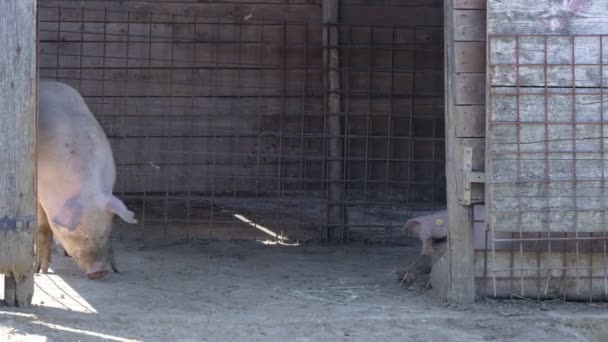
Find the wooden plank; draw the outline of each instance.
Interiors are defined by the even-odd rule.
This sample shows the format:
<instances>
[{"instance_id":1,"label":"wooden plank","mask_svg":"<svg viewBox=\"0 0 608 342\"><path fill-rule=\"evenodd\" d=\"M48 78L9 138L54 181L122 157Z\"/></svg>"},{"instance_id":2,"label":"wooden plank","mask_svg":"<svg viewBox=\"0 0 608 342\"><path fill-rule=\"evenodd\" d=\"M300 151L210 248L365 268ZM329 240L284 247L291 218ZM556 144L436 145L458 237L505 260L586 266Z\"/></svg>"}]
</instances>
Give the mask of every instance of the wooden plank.
<instances>
[{"instance_id":1,"label":"wooden plank","mask_svg":"<svg viewBox=\"0 0 608 342\"><path fill-rule=\"evenodd\" d=\"M103 91L103 96L114 97L118 96L141 97L159 97L171 95L177 97L193 97L216 96L227 97L250 96L301 96L305 89L309 97L321 96L321 70L290 69L283 73L281 69L244 69L234 68L212 69L199 69L194 72L190 69L109 69L88 69L81 74L78 69L52 69L45 68L40 71L42 77L62 80L78 88L84 96L101 96ZM395 97L414 96L438 97L442 95L440 88L443 77L439 70L408 72L369 71L350 71L349 95L354 98L366 96L371 92L373 97L385 97L391 95ZM462 91L465 96L476 96L476 94ZM282 86L284 79L286 90L282 95ZM467 88L469 92L479 91L479 89ZM476 77L472 75L464 80Z\"/></svg>"},{"instance_id":2,"label":"wooden plank","mask_svg":"<svg viewBox=\"0 0 608 342\"><path fill-rule=\"evenodd\" d=\"M454 8L457 9L486 9L486 6L487 0L451 0L449 1L454 1Z\"/></svg>"},{"instance_id":3,"label":"wooden plank","mask_svg":"<svg viewBox=\"0 0 608 342\"><path fill-rule=\"evenodd\" d=\"M450 226L448 241L448 251L447 256L449 267L447 274L448 280L447 299L452 302L464 304L473 303L475 299L474 266L473 248L474 249L472 212L469 207L460 205L459 200L463 185L462 168L458 165L462 160L462 152L460 141L457 137L456 94L458 83L455 77L455 55L454 42L457 37L464 37L461 23L463 14L454 10L453 1L446 1L444 9L444 24L446 47L445 72L445 99L446 107L445 111L446 123L446 165L447 203Z\"/></svg>"},{"instance_id":4,"label":"wooden plank","mask_svg":"<svg viewBox=\"0 0 608 342\"><path fill-rule=\"evenodd\" d=\"M313 3L320 4L320 0L291 0L287 1L283 0L265 0L261 1L241 0L213 0L214 3L250 3L269 4L267 3L283 4L287 3L296 5L303 4L311 4ZM173 2L181 4L185 4L200 3L200 0L140 0L139 2L152 4L157 3L171 3ZM74 1L72 0L53 0L58 3L65 2L69 3ZM109 3L116 1L114 0L104 0ZM47 2L47 0L39 0L39 2L43 3Z\"/></svg>"},{"instance_id":5,"label":"wooden plank","mask_svg":"<svg viewBox=\"0 0 608 342\"><path fill-rule=\"evenodd\" d=\"M30 306L34 288L34 246L36 211L36 194L35 190L36 170L36 82L36 0L9 0L0 2L0 69L3 73L3 80L0 84L0 93L7 94L0 103L0 166L0 217L20 221L18 226L0 228L0 272L5 274L5 304L12 306Z\"/></svg>"},{"instance_id":6,"label":"wooden plank","mask_svg":"<svg viewBox=\"0 0 608 342\"><path fill-rule=\"evenodd\" d=\"M486 10L454 10L454 41L486 41Z\"/></svg>"},{"instance_id":7,"label":"wooden plank","mask_svg":"<svg viewBox=\"0 0 608 342\"><path fill-rule=\"evenodd\" d=\"M148 116L155 117L192 116L201 119L209 120L225 116L230 117L243 118L248 116L262 119L264 124L269 123L283 112L287 116L303 114L306 120L306 128L305 133L313 133L322 130L323 103L321 97L309 96L303 99L302 96L278 97L172 97L168 96L152 97L111 97L94 96L84 98L94 114L99 117L104 116L119 116L114 119L100 118L110 124L115 123L121 125L120 117L126 117L124 122L139 125L136 120L146 120ZM443 97L433 96L393 96L391 105L389 96L376 96L370 100L366 95L356 96L351 96L347 109L350 116L365 115L387 117L390 113L395 121L394 126L396 136L410 135L409 128L409 117L434 118L443 118ZM137 127L127 124L126 127L137 132L147 132L148 127ZM152 124L152 131L156 128Z\"/></svg>"},{"instance_id":8,"label":"wooden plank","mask_svg":"<svg viewBox=\"0 0 608 342\"><path fill-rule=\"evenodd\" d=\"M455 75L455 103L458 105L481 105L485 104L486 91L485 78L486 80L485 74L476 74L463 73Z\"/></svg>"},{"instance_id":9,"label":"wooden plank","mask_svg":"<svg viewBox=\"0 0 608 342\"><path fill-rule=\"evenodd\" d=\"M45 68L40 70L41 78L49 78L63 81L77 88L85 97L96 96L161 97L170 95L180 97L220 96L224 97L249 96L301 96L305 85L309 96L321 96L322 70L291 69L284 72L280 69L245 69L237 68L199 69L194 72L190 69L148 69L144 68L116 69L86 69L81 73L79 69L63 69ZM352 97L367 95L372 92L374 96L382 95L405 96L441 96L440 86L443 77L438 70L413 72L370 71L350 71L349 90ZM475 88L473 84L466 87L467 92L463 91L464 101L475 101L477 94L469 92L479 91L479 87ZM282 87L283 81L286 88L284 93ZM416 76L416 82L412 81Z\"/></svg>"},{"instance_id":10,"label":"wooden plank","mask_svg":"<svg viewBox=\"0 0 608 342\"><path fill-rule=\"evenodd\" d=\"M316 160L321 158L322 144L318 138L282 137L282 141L287 151L279 151L279 137L273 136L242 136L235 134L225 133L214 137L164 137L124 138L110 139L111 144L118 164L138 164L147 165L151 163L180 164L211 164L219 158L226 159L233 163L239 163L243 165L262 163L266 160L282 157L289 159L293 158L304 160ZM230 159L234 156L234 161Z\"/></svg>"},{"instance_id":11,"label":"wooden plank","mask_svg":"<svg viewBox=\"0 0 608 342\"><path fill-rule=\"evenodd\" d=\"M413 49L415 44L417 49L426 50L433 49L439 51L443 51L443 32L442 27L419 28L413 27L403 27L397 24L395 27L387 26L370 26L353 24L351 25L343 25L339 28L346 42L351 41L351 49L356 47L356 44L368 44L371 42L372 32L373 30L373 39L374 47L381 47L391 48L394 40L397 49Z\"/></svg>"},{"instance_id":12,"label":"wooden plank","mask_svg":"<svg viewBox=\"0 0 608 342\"><path fill-rule=\"evenodd\" d=\"M299 157L283 158L281 165L282 173L278 174L279 158L268 158L258 166L256 163L235 162L232 156L216 163L198 164L164 164L160 163L138 164L117 164L118 172L116 189L118 193L134 193L151 192L164 193L168 190L170 194L191 192L209 195L231 195L235 192L256 195L256 188L263 192L257 193L257 196L265 196L276 197L278 188L290 189L292 195L302 195L303 189L314 190L322 190L326 181L323 174L324 164L321 160L305 160L302 165ZM388 182L395 193L393 198L404 201L413 198L418 201L413 207L424 207L429 211L440 202L444 183L440 180L428 180L411 188L412 193L408 195L405 174L407 167L392 166L391 172L404 179L398 179L396 175ZM366 180L365 174L361 173L352 178L347 187L353 196L363 188L359 185ZM379 177L372 181L368 179L368 189L385 189L386 181ZM383 162L369 162L370 168L377 166L379 170L387 164ZM421 163L414 164L422 164L420 168L428 173L432 166ZM383 197L368 197L368 199L381 203ZM440 161L433 167L438 170L443 168ZM384 172L378 171L380 177ZM378 205L385 210L386 206ZM351 197L355 202L357 197ZM358 163L363 166L364 161ZM359 199L364 200L362 195Z\"/></svg>"},{"instance_id":13,"label":"wooden plank","mask_svg":"<svg viewBox=\"0 0 608 342\"><path fill-rule=\"evenodd\" d=\"M563 87L570 88L574 87L597 88L602 86L602 79L606 77L606 71L603 76L600 64L605 62L607 49L603 46L608 40L599 36L554 36L546 38L542 36L532 36L520 37L517 45L514 37L509 37L491 37L490 42L490 58L492 62L490 73L490 81L492 86L503 87L514 87L518 85L522 87ZM514 66L517 56L519 57L519 67ZM547 49L546 57L544 52L545 44ZM604 80L603 87L608 83ZM545 64L547 64L547 69L545 74Z\"/></svg>"},{"instance_id":14,"label":"wooden plank","mask_svg":"<svg viewBox=\"0 0 608 342\"><path fill-rule=\"evenodd\" d=\"M362 5L373 5L371 4L397 7L395 6L408 7L418 7L422 6L433 7L443 7L443 0L409 0L405 2L402 0L341 0L341 6Z\"/></svg>"},{"instance_id":15,"label":"wooden plank","mask_svg":"<svg viewBox=\"0 0 608 342\"><path fill-rule=\"evenodd\" d=\"M172 44L156 47L150 52L155 54L153 58L149 59L148 49L131 44L127 53L127 43L94 43L83 45L85 57L80 58L80 43L60 43L61 50L58 57L56 43L44 43L41 52L41 64L45 74L52 75L57 72L54 68L59 64L61 73L70 73L70 68L84 67L86 78L91 78L87 70L103 69L109 78L116 74L132 73L132 78L141 78L145 72L153 67L156 71L149 71L157 73L169 71L160 68L180 68L174 73L177 80L184 82L182 74L190 74L201 69L203 73L215 72L218 67L216 60L219 56L221 69L246 69L245 74L258 73L263 76L266 74L278 76L283 58L283 50L278 46L274 49L262 49L273 53L262 56L256 52L261 48L253 44L238 48L236 44L222 48L218 56L213 45L205 44L212 53L203 53L204 49L196 53L197 59L194 63L192 51L184 52L194 47L185 48L181 46L171 53ZM398 58L394 67L397 92L403 88L400 83L403 74L411 73L416 59L416 70L421 74L416 83L418 89L423 92L437 91L441 83L439 79L439 60L443 54L439 51L417 51L414 57L408 58ZM363 70L369 67L369 49L354 49L350 51L349 66L354 70ZM289 76L296 73L296 69L304 69L305 62L302 58L304 51L299 48L286 48L287 68L291 70ZM388 92L387 87L390 83L390 72L374 72L372 76L373 88ZM374 67L381 68L391 63L392 51L379 49L373 55ZM354 92L358 91L357 87L363 88L369 85L367 72L351 71ZM309 49L308 65L314 65L321 60L320 50ZM80 72L75 69L73 77L80 77ZM133 53L137 48L145 53ZM317 70L310 70L309 74L315 74ZM412 52L402 52L408 57ZM397 52L395 58L400 57L401 53ZM275 70L262 70L273 67ZM165 52L156 54L156 50Z\"/></svg>"},{"instance_id":16,"label":"wooden plank","mask_svg":"<svg viewBox=\"0 0 608 342\"><path fill-rule=\"evenodd\" d=\"M301 194L301 187L320 190L324 181L321 174L322 166L321 162L304 164L306 174L302 177L290 175L300 168L300 162L295 157L293 160L283 161L282 167L288 171L280 177L277 173L278 167L278 159L256 167L236 165L227 162L205 165L183 165L179 164L159 165L154 164L142 165L117 165L117 183L115 188L117 193L141 193L146 192L169 193L185 193L189 192L221 196L225 195L240 196L246 195L261 196L276 196L278 190L288 190ZM259 171L259 175L255 174Z\"/></svg>"},{"instance_id":17,"label":"wooden plank","mask_svg":"<svg viewBox=\"0 0 608 342\"><path fill-rule=\"evenodd\" d=\"M485 73L486 69L486 42L455 42L455 56L456 61L455 70L456 73Z\"/></svg>"},{"instance_id":18,"label":"wooden plank","mask_svg":"<svg viewBox=\"0 0 608 342\"><path fill-rule=\"evenodd\" d=\"M478 204L474 206L474 220L477 222L485 222L486 220L486 215L485 204Z\"/></svg>"},{"instance_id":19,"label":"wooden plank","mask_svg":"<svg viewBox=\"0 0 608 342\"><path fill-rule=\"evenodd\" d=\"M166 96L189 97L212 96L300 96L305 84L305 72L307 76L306 84L310 93L320 95L321 74L319 70L312 72L304 69L283 71L279 69L270 69L264 70L231 68L219 69L199 69L196 73L189 69L112 69L106 70L92 69L87 69L81 74L80 69L59 69L59 76L55 69L40 69L41 78L58 79L76 87L85 97L92 96L122 96L151 97ZM369 82L369 75L365 72L353 73L354 91L361 91ZM390 73L379 73L374 75L373 82L378 82L391 77ZM407 85L412 76L405 74L396 80L397 84ZM280 88L284 80L286 84L286 93ZM384 86L384 91L388 93L388 86Z\"/></svg>"},{"instance_id":20,"label":"wooden plank","mask_svg":"<svg viewBox=\"0 0 608 342\"><path fill-rule=\"evenodd\" d=\"M485 170L485 138L458 138L456 142L456 149L460 151L464 151L464 148L473 148L472 170L482 172ZM473 201L477 203L484 202L485 196L484 185L481 183L474 183L472 186L471 197ZM462 177L461 171L464 169L462 157L456 160L456 168ZM464 188L460 188L458 194L462 194Z\"/></svg>"},{"instance_id":21,"label":"wooden plank","mask_svg":"<svg viewBox=\"0 0 608 342\"><path fill-rule=\"evenodd\" d=\"M110 126L119 127L123 126L128 129L134 134L153 134L157 127L153 121L149 127L140 124L148 120L159 120L163 119L189 120L200 128L202 123L210 123L210 127L227 128L225 121L233 119L241 120L247 117L257 120L263 120L260 124L264 126L269 123L282 113L288 116L300 116L311 117L311 120L318 120L323 114L321 97L311 97L304 99L300 96L282 97L172 97L168 96L152 97L108 97L94 96L84 98L91 110L101 121L106 122ZM432 103L437 98L421 98L416 108L424 112L420 114L430 116L440 108L440 104ZM397 115L409 115L411 111L407 103L412 101L408 96L396 101L396 108L393 112ZM365 98L351 102L351 114L357 114L367 113L368 103ZM373 107L375 113L387 113L390 109L385 106L378 105ZM237 127L241 127L241 122L233 122ZM217 124L210 121L220 120ZM187 131L183 134L189 135ZM386 99L377 99L381 101Z\"/></svg>"},{"instance_id":22,"label":"wooden plank","mask_svg":"<svg viewBox=\"0 0 608 342\"><path fill-rule=\"evenodd\" d=\"M475 250L502 251L508 251L516 253L522 252L551 253L557 251L565 251L574 252L578 249L580 251L586 251L603 252L604 239L603 238L603 233L579 233L578 240L572 238L574 234L560 233L532 232L515 232L491 231L484 222L475 222L474 230L475 240ZM491 242L493 236L495 241Z\"/></svg>"},{"instance_id":23,"label":"wooden plank","mask_svg":"<svg viewBox=\"0 0 608 342\"><path fill-rule=\"evenodd\" d=\"M277 68L282 67L285 57L286 67L290 69L298 67L303 68L307 65L321 65L321 49L318 45L306 48L304 42L285 47L278 43L274 44L242 42L229 43L197 42L162 42L154 43L140 42L101 42L97 40L93 42L66 42L44 41L40 45L41 64L47 68L122 68L214 68L237 67L252 69ZM369 50L357 49L352 51L351 55L354 61L358 61L367 57ZM431 57L439 53L422 51L418 53L423 57ZM402 62L399 67L403 69L413 67ZM386 55L391 51L385 50L382 54Z\"/></svg>"},{"instance_id":24,"label":"wooden plank","mask_svg":"<svg viewBox=\"0 0 608 342\"><path fill-rule=\"evenodd\" d=\"M344 6L341 7L340 16L341 22L345 24L370 25L377 25L382 26L393 25L423 28L432 27L442 27L442 8L434 6L387 6L375 3L370 5Z\"/></svg>"},{"instance_id":25,"label":"wooden plank","mask_svg":"<svg viewBox=\"0 0 608 342\"><path fill-rule=\"evenodd\" d=\"M247 43L263 43L270 46L283 42L285 37L289 46L295 46L307 39L311 47L320 47L321 39L321 31L318 25L308 23L292 22L279 23L271 22L249 22L245 23L204 19L193 18L192 22L180 22L176 17L168 20L160 20L153 17L148 21L140 23L133 20L119 22L84 20L76 22L52 21L40 21L40 37L42 41L79 42L107 42L156 43L221 43L226 44L238 42ZM381 33L382 29L377 29L377 34Z\"/></svg>"},{"instance_id":26,"label":"wooden plank","mask_svg":"<svg viewBox=\"0 0 608 342\"><path fill-rule=\"evenodd\" d=\"M485 251L475 251L475 281L478 295L483 297L510 298L514 295L520 297L528 298L551 299L582 300L586 301L605 298L605 280L608 275L602 265L606 264L603 252L590 253L581 251L577 253L571 251L565 252L555 249L550 253L507 251L496 252L494 256ZM544 269L539 276L537 269L539 268ZM568 269L561 269L562 265Z\"/></svg>"},{"instance_id":27,"label":"wooden plank","mask_svg":"<svg viewBox=\"0 0 608 342\"><path fill-rule=\"evenodd\" d=\"M515 0L513 1L488 1L488 34L492 35L501 34L511 35L516 34L583 34L596 35L608 33L608 0L549 1L537 1Z\"/></svg>"},{"instance_id":28,"label":"wooden plank","mask_svg":"<svg viewBox=\"0 0 608 342\"><path fill-rule=\"evenodd\" d=\"M480 138L485 137L486 133L485 106L474 105L476 106L455 106L456 114L456 133L458 138L473 138L475 137Z\"/></svg>"},{"instance_id":29,"label":"wooden plank","mask_svg":"<svg viewBox=\"0 0 608 342\"><path fill-rule=\"evenodd\" d=\"M268 20L277 22L287 20L292 21L311 22L318 21L321 16L321 9L319 5L314 3L296 4L286 3L278 4L274 3L230 2L192 3L135 1L87 0L85 7L87 11L85 18L99 20L104 18L104 9L107 9L107 20L112 21L124 21L129 10L140 13L147 11L163 16L168 19L173 15L181 15L180 20L192 20L195 15L204 18L234 18L243 22L246 17L248 21L258 20ZM67 10L70 8L79 9L83 7L83 2L79 0L41 0L41 6L55 8L47 11L43 18L47 20L52 19L58 19L59 12L56 8L62 7L62 20L81 21L81 13L77 10ZM143 22L147 21L146 16L131 16L133 21Z\"/></svg>"}]
</instances>

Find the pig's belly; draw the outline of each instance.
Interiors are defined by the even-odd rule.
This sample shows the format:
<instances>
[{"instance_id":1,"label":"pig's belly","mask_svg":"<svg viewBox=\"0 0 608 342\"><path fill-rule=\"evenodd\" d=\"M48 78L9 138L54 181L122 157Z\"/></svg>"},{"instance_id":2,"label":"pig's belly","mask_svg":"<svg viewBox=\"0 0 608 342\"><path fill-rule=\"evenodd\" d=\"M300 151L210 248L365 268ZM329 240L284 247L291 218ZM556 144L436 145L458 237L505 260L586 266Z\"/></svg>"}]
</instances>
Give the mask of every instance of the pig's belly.
<instances>
[{"instance_id":1,"label":"pig's belly","mask_svg":"<svg viewBox=\"0 0 608 342\"><path fill-rule=\"evenodd\" d=\"M68 199L78 193L79 183L75 181L76 176L64 169L62 172L56 168L40 167L39 166L38 171L37 187L38 185L38 200L44 210L51 219L63 206Z\"/></svg>"}]
</instances>

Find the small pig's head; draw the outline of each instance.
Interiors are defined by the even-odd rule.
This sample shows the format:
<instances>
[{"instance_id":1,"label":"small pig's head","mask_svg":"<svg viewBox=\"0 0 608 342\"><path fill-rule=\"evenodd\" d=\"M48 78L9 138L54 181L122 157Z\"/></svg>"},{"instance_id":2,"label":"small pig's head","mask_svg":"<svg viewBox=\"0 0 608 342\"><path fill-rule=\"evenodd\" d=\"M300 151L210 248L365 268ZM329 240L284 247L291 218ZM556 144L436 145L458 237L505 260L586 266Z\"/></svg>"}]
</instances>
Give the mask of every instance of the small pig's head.
<instances>
[{"instance_id":1,"label":"small pig's head","mask_svg":"<svg viewBox=\"0 0 608 342\"><path fill-rule=\"evenodd\" d=\"M437 256L439 257L445 253L445 244L448 233L448 229L447 220L448 220L447 211L443 211L432 215L422 216L408 220L404 226L404 230L418 237L422 242L423 246L421 254L428 256Z\"/></svg>"},{"instance_id":2,"label":"small pig's head","mask_svg":"<svg viewBox=\"0 0 608 342\"><path fill-rule=\"evenodd\" d=\"M122 201L111 194L87 197L86 199L81 196L72 197L65 203L59 214L52 219L53 224L57 227L56 233L63 246L85 272L90 279L97 279L103 277L112 270L116 271L113 252L109 242L109 238L112 227L112 220L114 213L128 223L134 224L138 222L134 217L134 213L128 210Z\"/></svg>"},{"instance_id":3,"label":"small pig's head","mask_svg":"<svg viewBox=\"0 0 608 342\"><path fill-rule=\"evenodd\" d=\"M448 215L446 210L432 215L421 216L408 220L403 227L406 232L409 232L417 236L422 240L430 238L437 239L442 239L448 236Z\"/></svg>"}]
</instances>

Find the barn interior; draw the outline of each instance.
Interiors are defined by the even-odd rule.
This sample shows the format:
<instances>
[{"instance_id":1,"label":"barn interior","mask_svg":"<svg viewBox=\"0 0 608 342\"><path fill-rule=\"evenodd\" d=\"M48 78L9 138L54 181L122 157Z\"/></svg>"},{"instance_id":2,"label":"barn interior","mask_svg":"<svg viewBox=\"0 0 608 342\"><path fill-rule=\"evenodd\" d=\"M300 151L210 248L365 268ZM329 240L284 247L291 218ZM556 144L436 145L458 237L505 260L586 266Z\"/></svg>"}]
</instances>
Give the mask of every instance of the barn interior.
<instances>
[{"instance_id":1,"label":"barn interior","mask_svg":"<svg viewBox=\"0 0 608 342\"><path fill-rule=\"evenodd\" d=\"M232 2L164 1L43 1L39 3L40 77L64 81L79 90L109 137L117 164L118 178L115 191L136 214L140 222L137 227L117 227L118 238L139 241L142 247L193 240L256 240L287 244L314 242L404 244L407 239L402 228L408 218L445 207L445 165L443 93L443 2L438 0L371 2L355 0L340 2L339 12L324 18L321 1Z\"/></svg>"},{"instance_id":2,"label":"barn interior","mask_svg":"<svg viewBox=\"0 0 608 342\"><path fill-rule=\"evenodd\" d=\"M78 90L103 128L111 144L117 168L116 194L134 212L139 224L129 225L116 218L111 240L120 272L98 281L89 281L72 260L58 250L53 253L49 274L36 274L33 307L28 313L0 309L8 324L0 326L0 334L16 340L94 340L123 341L158 340L322 340L370 335L367 327L381 317L386 340L402 333L394 323L404 319L403 306L393 301L405 293L392 269L406 266L419 255L418 239L405 234L402 226L409 218L445 207L445 169L443 53L443 1L433 0L376 2L349 0L329 10L322 0L302 1L87 1L39 0L38 5L38 77L65 82ZM343 322L340 316L360 316L354 322ZM412 308L423 310L423 299ZM416 298L411 290L405 300Z\"/></svg>"},{"instance_id":3,"label":"barn interior","mask_svg":"<svg viewBox=\"0 0 608 342\"><path fill-rule=\"evenodd\" d=\"M502 335L507 340L605 340L605 317L595 316L591 306L486 301L469 308L447 306L436 291L429 291L426 278L405 286L394 270L406 267L420 257L420 242L402 229L408 219L446 208L446 153L446 137L475 151L467 168L482 171L485 163L486 1L398 0L229 0L38 0L38 65L40 78L60 80L79 90L111 142L118 173L115 193L136 213L137 226L115 221L112 240L120 273L90 282L70 258L54 252L50 274L36 274L33 307L28 311L0 310L0 334L14 340L188 341L381 340L493 340ZM583 285L605 293L606 276L587 275L585 265L578 263L580 235L576 234L576 264L549 264L546 283L540 274L542 248L535 242L562 237L522 235L510 230L493 242L489 236L483 204L469 208L474 243L469 250L454 248L452 256L475 256L467 265L479 295L491 297L492 292L520 299L548 294L590 298ZM474 204L484 202L483 186L474 183L469 194ZM462 119L446 131L446 106L451 116ZM457 279L461 267L456 262L449 265ZM459 159L447 166L465 168L466 161ZM568 256L555 251L551 260ZM444 22L455 28L444 31Z\"/></svg>"}]
</instances>

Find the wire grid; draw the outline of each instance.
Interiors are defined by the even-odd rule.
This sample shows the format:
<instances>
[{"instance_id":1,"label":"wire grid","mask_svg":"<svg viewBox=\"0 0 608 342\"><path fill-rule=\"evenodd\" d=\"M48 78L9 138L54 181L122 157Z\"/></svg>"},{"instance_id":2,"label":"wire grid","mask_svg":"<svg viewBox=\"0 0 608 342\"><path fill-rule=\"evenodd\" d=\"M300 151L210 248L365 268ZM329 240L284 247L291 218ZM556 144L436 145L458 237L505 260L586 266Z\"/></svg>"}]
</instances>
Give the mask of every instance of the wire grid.
<instances>
[{"instance_id":1,"label":"wire grid","mask_svg":"<svg viewBox=\"0 0 608 342\"><path fill-rule=\"evenodd\" d=\"M443 74L439 68L416 68L416 56L436 55L440 64L442 52L425 43L426 37L437 37L440 29L357 26L339 26L343 43L332 48L341 50L342 112L327 113L327 68L323 62L322 25L318 23L222 18L154 13L141 10L119 11L77 8L39 6L40 76L64 81L79 90L109 136L119 172L116 191L136 213L141 227L121 230L124 235L134 234L143 244L198 239L260 239L283 243L326 239L330 229L342 229L346 242L360 238L392 242L401 235L402 222L413 215L445 206L443 116L442 94L416 85L416 80ZM343 155L335 158L344 165L340 203L327 203L328 182L328 140L338 138L344 145ZM336 226L329 226L326 213L328 205L341 205L349 219ZM341 132L330 132L326 124L330 116L339 116L342 126Z\"/></svg>"},{"instance_id":2,"label":"wire grid","mask_svg":"<svg viewBox=\"0 0 608 342\"><path fill-rule=\"evenodd\" d=\"M557 297L566 300L606 300L608 296L605 173L607 120L604 103L608 54L603 50L608 46L607 35L489 35L490 92L488 186L490 242L486 252L483 290L490 296L505 295L540 299Z\"/></svg>"}]
</instances>

